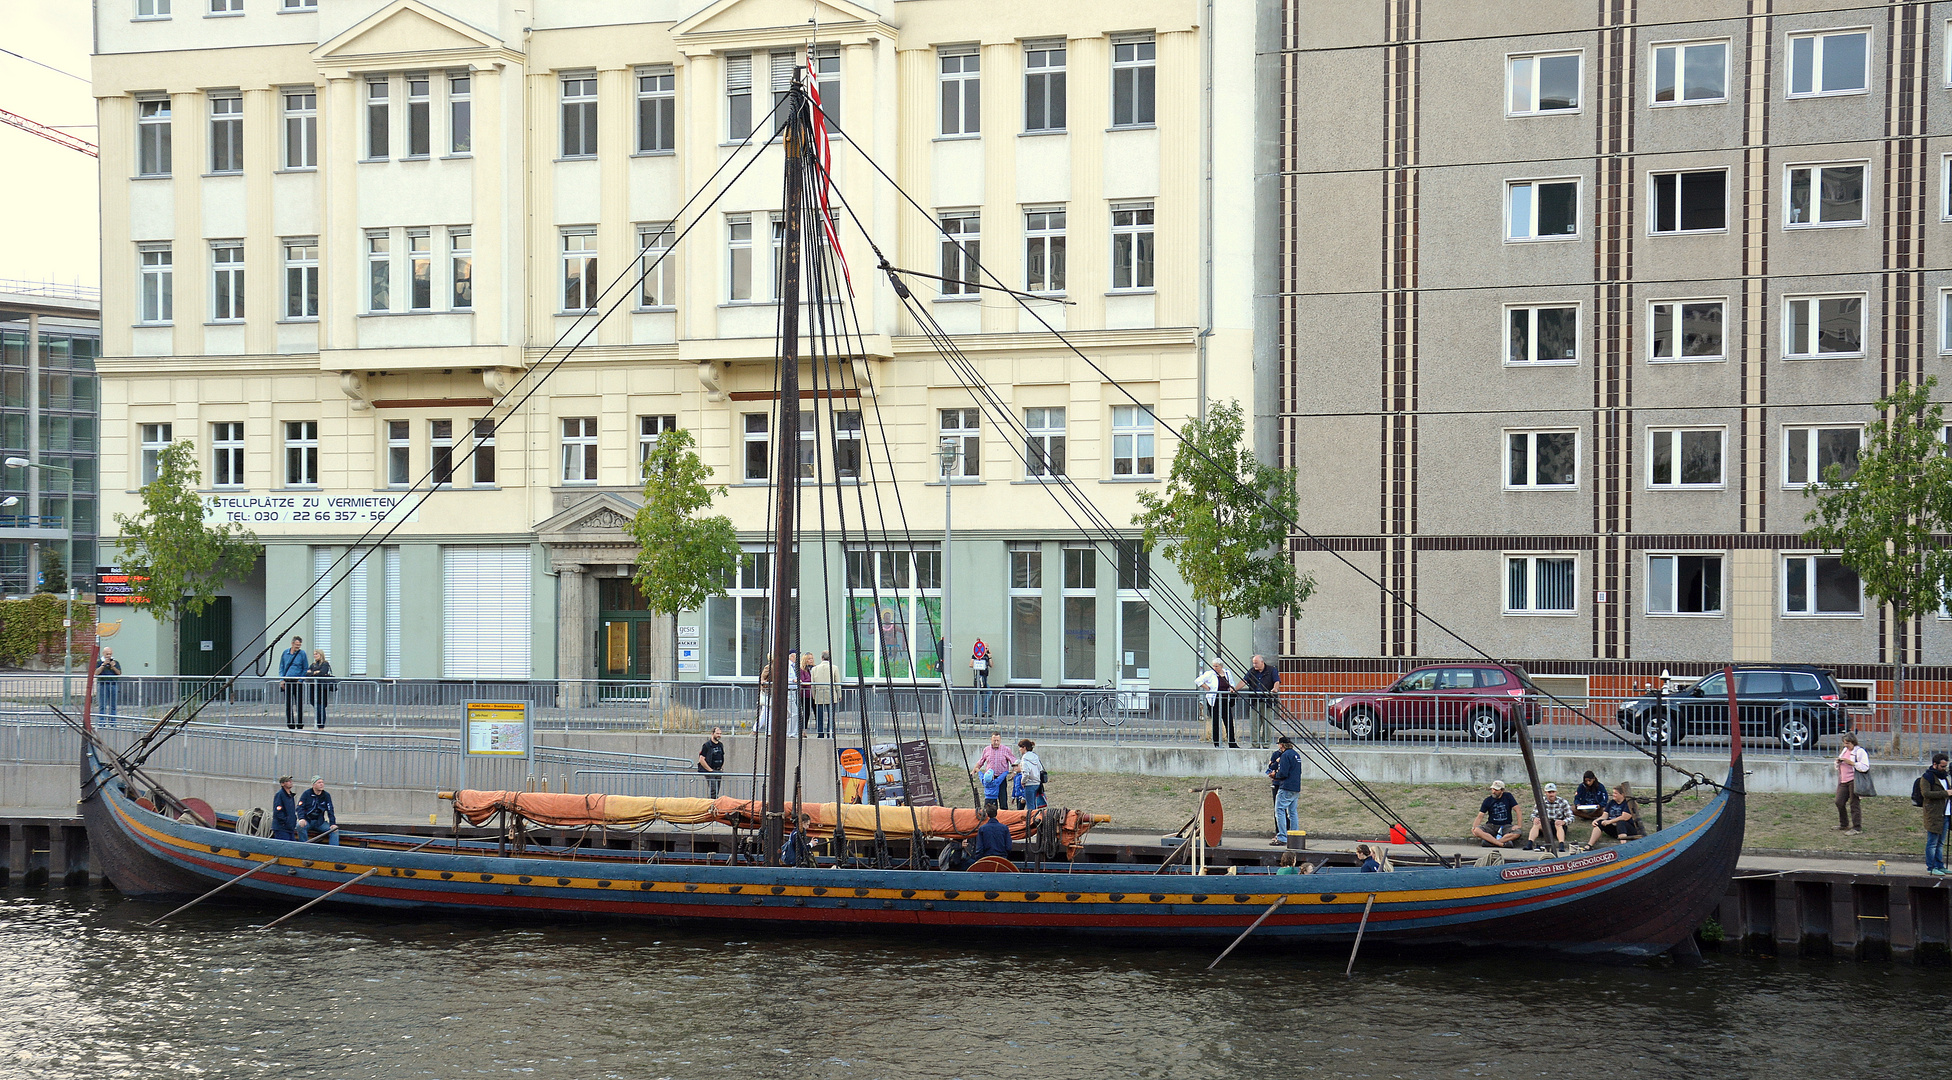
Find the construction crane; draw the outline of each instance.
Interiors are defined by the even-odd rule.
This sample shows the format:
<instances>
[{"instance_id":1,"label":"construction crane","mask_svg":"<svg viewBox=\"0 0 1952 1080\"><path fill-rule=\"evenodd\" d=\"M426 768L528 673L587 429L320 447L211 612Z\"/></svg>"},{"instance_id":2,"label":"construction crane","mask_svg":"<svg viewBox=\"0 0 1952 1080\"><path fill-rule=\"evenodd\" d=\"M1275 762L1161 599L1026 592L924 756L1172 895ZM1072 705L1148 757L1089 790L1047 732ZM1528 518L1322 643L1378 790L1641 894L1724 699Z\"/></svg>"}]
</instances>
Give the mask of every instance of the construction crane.
<instances>
[{"instance_id":1,"label":"construction crane","mask_svg":"<svg viewBox=\"0 0 1952 1080\"><path fill-rule=\"evenodd\" d=\"M67 148L98 158L99 150L97 145L4 109L0 109L0 122L27 132Z\"/></svg>"}]
</instances>

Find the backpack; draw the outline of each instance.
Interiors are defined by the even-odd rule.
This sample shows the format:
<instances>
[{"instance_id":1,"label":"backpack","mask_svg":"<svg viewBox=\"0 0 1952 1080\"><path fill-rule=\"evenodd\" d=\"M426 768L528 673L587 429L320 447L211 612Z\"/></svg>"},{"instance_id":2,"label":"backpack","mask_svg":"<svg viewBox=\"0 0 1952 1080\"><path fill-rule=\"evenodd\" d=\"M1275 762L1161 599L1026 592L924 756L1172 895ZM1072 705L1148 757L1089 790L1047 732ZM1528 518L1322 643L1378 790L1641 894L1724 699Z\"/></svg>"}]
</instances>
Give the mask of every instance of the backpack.
<instances>
[{"instance_id":1,"label":"backpack","mask_svg":"<svg viewBox=\"0 0 1952 1080\"><path fill-rule=\"evenodd\" d=\"M1924 806L1923 786L1924 776L1922 775L1914 780L1910 795L1912 806L1921 808Z\"/></svg>"}]
</instances>

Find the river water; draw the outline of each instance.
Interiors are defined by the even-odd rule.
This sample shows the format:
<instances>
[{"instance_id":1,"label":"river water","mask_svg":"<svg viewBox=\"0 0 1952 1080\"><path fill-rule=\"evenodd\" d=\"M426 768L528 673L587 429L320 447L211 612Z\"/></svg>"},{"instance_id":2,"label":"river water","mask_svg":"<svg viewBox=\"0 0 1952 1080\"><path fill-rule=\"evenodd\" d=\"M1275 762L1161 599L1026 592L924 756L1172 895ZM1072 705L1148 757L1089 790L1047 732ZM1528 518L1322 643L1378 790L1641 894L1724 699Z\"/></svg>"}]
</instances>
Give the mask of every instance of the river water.
<instances>
[{"instance_id":1,"label":"river water","mask_svg":"<svg viewBox=\"0 0 1952 1080\"><path fill-rule=\"evenodd\" d=\"M1133 950L1075 945L765 936L603 924L540 928L311 912L265 934L251 930L263 911L206 905L154 930L141 925L167 909L94 889L0 890L0 1078L276 1077L795 1078L1106 1078L1474 1077L1703 1078L1706 1070L1783 1079L1941 1075L1952 1016L1946 971L1907 966L1714 957L1693 970L1483 958L1419 966L1399 957L1360 960L1355 978L1343 978L1343 959L1255 951L1251 940L1209 975L1210 950Z\"/></svg>"}]
</instances>

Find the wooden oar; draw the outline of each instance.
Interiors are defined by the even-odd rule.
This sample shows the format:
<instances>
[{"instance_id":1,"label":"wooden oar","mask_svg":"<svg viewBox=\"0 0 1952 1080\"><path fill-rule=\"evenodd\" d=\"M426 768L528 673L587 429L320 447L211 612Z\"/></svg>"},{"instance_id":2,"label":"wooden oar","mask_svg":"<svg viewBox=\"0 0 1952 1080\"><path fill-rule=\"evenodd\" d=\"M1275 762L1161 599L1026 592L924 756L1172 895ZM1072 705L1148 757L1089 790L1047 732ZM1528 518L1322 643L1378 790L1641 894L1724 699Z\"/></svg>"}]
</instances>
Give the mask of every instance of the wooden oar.
<instances>
[{"instance_id":1,"label":"wooden oar","mask_svg":"<svg viewBox=\"0 0 1952 1080\"><path fill-rule=\"evenodd\" d=\"M376 874L382 867L375 866L354 878L307 902L291 912L257 928L259 931L267 930L303 912L336 894ZM438 836L408 850L409 853L421 850L438 841Z\"/></svg>"},{"instance_id":2,"label":"wooden oar","mask_svg":"<svg viewBox=\"0 0 1952 1080\"><path fill-rule=\"evenodd\" d=\"M1345 970L1345 977L1351 976L1356 957L1376 894L1369 894L1347 966Z\"/></svg>"},{"instance_id":3,"label":"wooden oar","mask_svg":"<svg viewBox=\"0 0 1952 1080\"><path fill-rule=\"evenodd\" d=\"M1277 898L1275 902L1240 935L1212 962L1208 966L1206 970L1210 971L1222 961L1243 941L1283 904L1289 898L1284 895Z\"/></svg>"},{"instance_id":4,"label":"wooden oar","mask_svg":"<svg viewBox=\"0 0 1952 1080\"><path fill-rule=\"evenodd\" d=\"M153 926L194 906L267 867L277 864L279 856L274 857L254 865L249 869L222 883L204 894L149 922L145 926ZM317 843L328 834L322 833L316 837L308 838L304 843Z\"/></svg>"}]
</instances>

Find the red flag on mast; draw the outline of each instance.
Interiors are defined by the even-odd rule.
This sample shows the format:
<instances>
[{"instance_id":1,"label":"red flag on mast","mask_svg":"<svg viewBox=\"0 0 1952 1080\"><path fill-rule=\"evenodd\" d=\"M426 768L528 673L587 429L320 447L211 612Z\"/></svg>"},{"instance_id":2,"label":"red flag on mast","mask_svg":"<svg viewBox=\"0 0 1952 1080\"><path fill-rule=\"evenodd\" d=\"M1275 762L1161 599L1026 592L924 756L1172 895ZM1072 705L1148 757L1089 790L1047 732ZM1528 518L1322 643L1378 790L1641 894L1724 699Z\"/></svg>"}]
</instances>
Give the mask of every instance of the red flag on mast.
<instances>
[{"instance_id":1,"label":"red flag on mast","mask_svg":"<svg viewBox=\"0 0 1952 1080\"><path fill-rule=\"evenodd\" d=\"M815 155L820 170L816 188L818 196L822 226L830 247L839 259L850 295L854 292L849 268L835 226L829 195L831 184L831 148L826 128L825 116L820 99L818 78L814 67L812 51L809 47L806 64L808 93L812 106L811 122Z\"/></svg>"}]
</instances>

